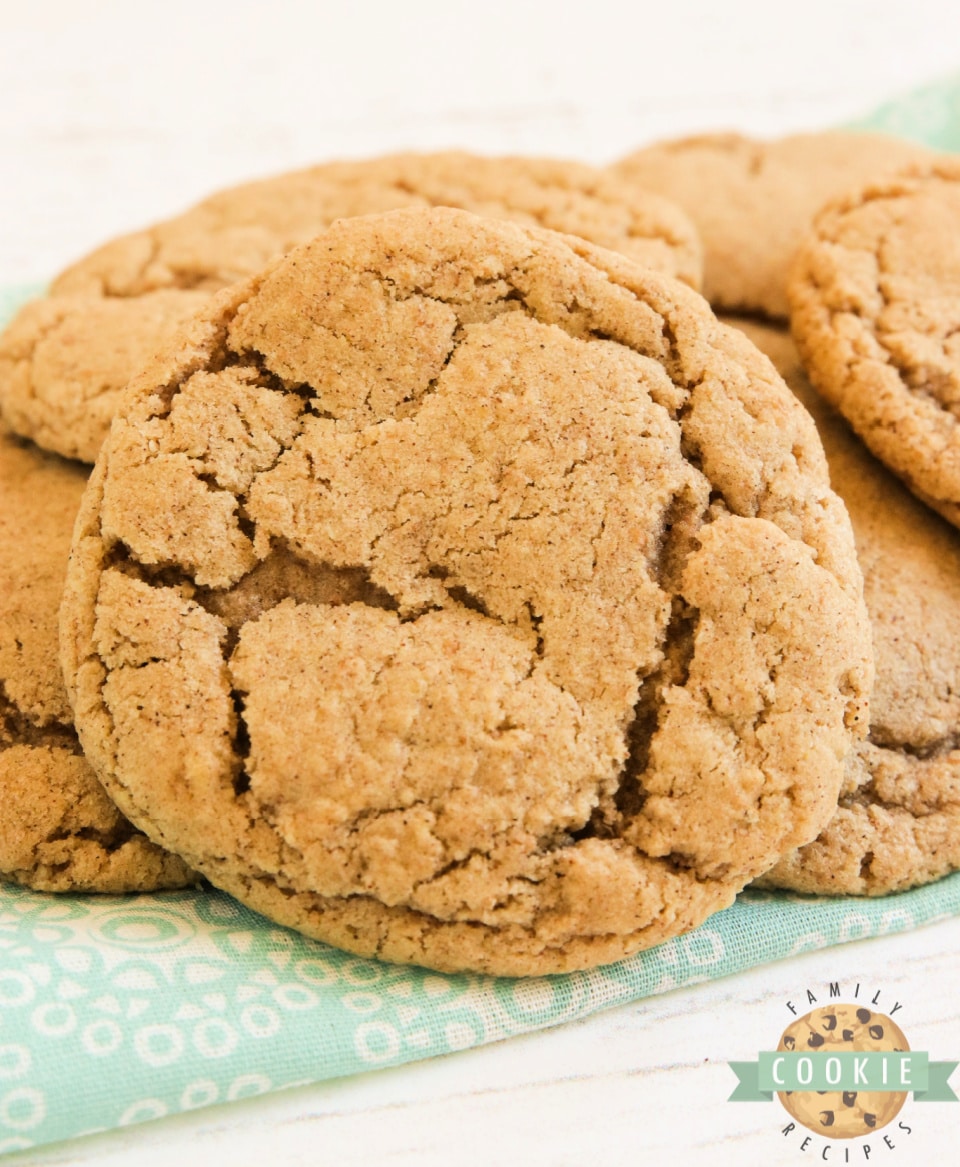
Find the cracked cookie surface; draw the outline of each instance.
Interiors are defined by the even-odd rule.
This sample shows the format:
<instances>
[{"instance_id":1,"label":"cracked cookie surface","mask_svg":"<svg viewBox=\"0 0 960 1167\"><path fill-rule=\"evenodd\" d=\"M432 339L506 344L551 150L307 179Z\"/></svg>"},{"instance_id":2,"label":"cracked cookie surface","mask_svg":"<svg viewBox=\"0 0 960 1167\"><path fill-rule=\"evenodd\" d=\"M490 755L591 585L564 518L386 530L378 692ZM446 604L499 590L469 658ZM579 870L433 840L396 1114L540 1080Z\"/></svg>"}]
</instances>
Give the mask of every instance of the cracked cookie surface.
<instances>
[{"instance_id":1,"label":"cracked cookie surface","mask_svg":"<svg viewBox=\"0 0 960 1167\"><path fill-rule=\"evenodd\" d=\"M108 243L63 272L52 284L50 295L26 305L0 339L0 410L11 429L63 455L93 462L127 381L211 293L259 270L266 262L313 237L337 218L386 211L408 205L446 205L577 235L698 287L701 271L699 239L683 212L659 196L634 189L587 165L547 159L493 158L450 152L325 164L219 192L178 217Z\"/></svg>"},{"instance_id":2,"label":"cracked cookie surface","mask_svg":"<svg viewBox=\"0 0 960 1167\"><path fill-rule=\"evenodd\" d=\"M869 185L824 209L817 217L813 232L799 253L789 287L792 331L814 387L845 416L870 449L922 499L956 526L960 526L960 163L942 162Z\"/></svg>"},{"instance_id":3,"label":"cracked cookie surface","mask_svg":"<svg viewBox=\"0 0 960 1167\"><path fill-rule=\"evenodd\" d=\"M846 752L862 721L871 668L861 584L845 512L831 491L813 424L762 356L685 287L578 240L439 208L344 221L246 283L223 291L135 384L96 465L78 523L62 619L64 664L84 745L115 799L149 834L194 862L212 881L272 918L352 951L441 968L531 975L609 962L695 926L786 850L814 837L835 804Z\"/></svg>"},{"instance_id":4,"label":"cracked cookie surface","mask_svg":"<svg viewBox=\"0 0 960 1167\"><path fill-rule=\"evenodd\" d=\"M86 472L0 433L0 693L0 878L45 891L142 891L182 886L196 879L181 860L163 851L134 829L111 802L83 757L74 729L58 661L57 612L61 598L72 529L86 479Z\"/></svg>"},{"instance_id":5,"label":"cracked cookie surface","mask_svg":"<svg viewBox=\"0 0 960 1167\"><path fill-rule=\"evenodd\" d=\"M833 485L848 507L864 577L864 593L872 624L876 668L868 740L857 743L849 758L837 813L816 841L783 858L762 883L821 894L885 894L932 881L960 866L960 534L918 501L870 453L845 422L811 389L788 333L749 322L737 323L769 357L813 416L826 451Z\"/></svg>"},{"instance_id":6,"label":"cracked cookie surface","mask_svg":"<svg viewBox=\"0 0 960 1167\"><path fill-rule=\"evenodd\" d=\"M788 317L787 280L791 261L819 209L830 200L871 179L930 157L930 151L922 146L882 134L836 131L793 135L767 142L729 133L718 133L659 143L628 156L612 168L615 175L671 199L690 216L701 236L704 250L704 294L718 310L761 314L775 318Z\"/></svg>"}]
</instances>

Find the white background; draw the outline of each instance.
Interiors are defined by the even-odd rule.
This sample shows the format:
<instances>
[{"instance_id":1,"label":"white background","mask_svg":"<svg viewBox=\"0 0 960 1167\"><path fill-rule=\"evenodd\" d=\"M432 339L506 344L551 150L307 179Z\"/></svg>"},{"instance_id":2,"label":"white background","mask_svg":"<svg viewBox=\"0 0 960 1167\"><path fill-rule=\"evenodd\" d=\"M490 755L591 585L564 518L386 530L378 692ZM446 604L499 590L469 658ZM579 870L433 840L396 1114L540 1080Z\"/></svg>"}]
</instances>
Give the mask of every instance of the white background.
<instances>
[{"instance_id":1,"label":"white background","mask_svg":"<svg viewBox=\"0 0 960 1167\"><path fill-rule=\"evenodd\" d=\"M43 279L104 238L179 210L218 186L291 166L390 149L454 145L491 151L554 153L603 162L657 136L724 126L765 133L825 125L857 115L890 95L960 67L960 5L953 0L749 0L580 0L372 0L349 3L180 0L0 0L0 271L28 279Z\"/></svg>"},{"instance_id":2,"label":"white background","mask_svg":"<svg viewBox=\"0 0 960 1167\"><path fill-rule=\"evenodd\" d=\"M723 127L768 134L844 121L902 90L960 69L960 5L954 0L805 0L790 6L771 0L548 3L525 0L414 0L353 4L106 0L0 0L0 284L41 281L106 237L176 212L217 186L296 165L386 150L459 146L494 152L525 151L604 161L659 136ZM734 1078L724 1062L750 1059L777 1039L790 1018L784 1002L834 981L868 986L904 1003L897 1017L913 1045L937 1059L960 1058L960 920L819 953L614 1011L549 1033L416 1065L194 1114L11 1159L9 1163L133 1165L314 1164L446 1167L450 1164L662 1164L750 1167L822 1161L822 1139L807 1148L778 1134L787 1117L778 1104L728 1104ZM901 1116L914 1128L891 1152L875 1137L871 1161L902 1167L953 1162L960 1139L960 1107L910 1102ZM825 1162L844 1162L839 1144ZM855 1144L849 1162L866 1162Z\"/></svg>"}]
</instances>

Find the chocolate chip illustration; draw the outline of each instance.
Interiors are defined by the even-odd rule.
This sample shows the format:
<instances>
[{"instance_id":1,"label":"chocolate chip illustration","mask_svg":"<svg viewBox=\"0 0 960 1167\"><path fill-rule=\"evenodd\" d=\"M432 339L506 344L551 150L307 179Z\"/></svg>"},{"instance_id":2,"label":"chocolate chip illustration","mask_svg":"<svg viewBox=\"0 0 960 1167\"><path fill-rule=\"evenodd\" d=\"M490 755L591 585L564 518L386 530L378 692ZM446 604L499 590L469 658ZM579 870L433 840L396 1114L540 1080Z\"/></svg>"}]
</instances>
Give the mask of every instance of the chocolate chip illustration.
<instances>
[{"instance_id":1,"label":"chocolate chip illustration","mask_svg":"<svg viewBox=\"0 0 960 1167\"><path fill-rule=\"evenodd\" d=\"M833 1141L858 1138L879 1132L893 1121L909 1096L905 1091L872 1090L865 1086L855 1090L800 1088L790 1093L782 1091L777 1094L784 1108L799 1124ZM777 1048L781 1050L816 1050L819 1057L850 1051L909 1049L909 1043L895 1021L880 1013L873 1013L852 1003L837 1004L817 1009L795 1020L784 1030Z\"/></svg>"}]
</instances>

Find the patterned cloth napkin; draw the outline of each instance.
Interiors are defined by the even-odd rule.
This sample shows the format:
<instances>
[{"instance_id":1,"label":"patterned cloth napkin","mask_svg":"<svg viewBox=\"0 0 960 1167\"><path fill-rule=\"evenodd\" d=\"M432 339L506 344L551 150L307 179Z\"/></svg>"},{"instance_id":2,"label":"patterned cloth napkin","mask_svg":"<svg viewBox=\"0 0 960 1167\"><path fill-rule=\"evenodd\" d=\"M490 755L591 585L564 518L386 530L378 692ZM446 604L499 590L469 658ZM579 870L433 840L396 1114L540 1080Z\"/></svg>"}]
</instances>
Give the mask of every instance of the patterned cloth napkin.
<instances>
[{"instance_id":1,"label":"patterned cloth napkin","mask_svg":"<svg viewBox=\"0 0 960 1167\"><path fill-rule=\"evenodd\" d=\"M585 1016L602 1008L682 987L818 948L898 932L960 912L960 872L927 888L872 900L829 900L751 891L696 930L620 963L585 972L537 979L501 979L471 974L453 976L357 958L277 927L220 893L181 892L125 897L52 897L8 887L0 890L0 1151L9 1151L298 1085L464 1049Z\"/></svg>"},{"instance_id":2,"label":"patterned cloth napkin","mask_svg":"<svg viewBox=\"0 0 960 1167\"><path fill-rule=\"evenodd\" d=\"M936 149L946 151L960 151L960 73L895 98L863 117L849 124L848 128L883 131L922 142Z\"/></svg>"},{"instance_id":3,"label":"patterned cloth napkin","mask_svg":"<svg viewBox=\"0 0 960 1167\"><path fill-rule=\"evenodd\" d=\"M284 1088L463 1049L582 1017L596 1010L725 975L812 949L897 932L960 913L960 872L929 887L872 900L833 900L751 891L693 932L615 965L572 975L516 980L473 975L448 976L356 958L273 925L220 893L185 892L127 897L47 896L0 885L0 1154ZM889 103L855 126L888 130L945 149L960 150L960 76ZM19 302L38 289L0 289L0 325Z\"/></svg>"}]
</instances>

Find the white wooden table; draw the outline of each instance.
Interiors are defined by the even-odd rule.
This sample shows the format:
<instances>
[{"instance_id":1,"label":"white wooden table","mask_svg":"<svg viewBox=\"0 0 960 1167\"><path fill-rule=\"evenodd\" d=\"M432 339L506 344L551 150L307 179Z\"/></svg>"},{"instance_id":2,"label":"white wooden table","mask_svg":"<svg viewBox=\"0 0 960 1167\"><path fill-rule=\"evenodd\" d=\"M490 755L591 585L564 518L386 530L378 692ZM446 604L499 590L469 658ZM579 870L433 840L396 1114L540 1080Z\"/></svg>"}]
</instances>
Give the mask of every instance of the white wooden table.
<instances>
[{"instance_id":1,"label":"white wooden table","mask_svg":"<svg viewBox=\"0 0 960 1167\"><path fill-rule=\"evenodd\" d=\"M758 0L723 5L681 0L658 6L595 0L587 6L517 0L338 3L87 0L0 1L0 283L39 282L104 238L170 213L225 183L335 156L454 145L494 152L528 151L603 161L654 137L723 126L766 134L844 121L897 92L960 68L960 6L953 0L807 0L793 8ZM196 1113L31 1154L30 1163L121 1165L387 1164L391 1167L478 1164L682 1163L715 1167L821 1162L823 1141L780 1135L787 1117L778 1103L727 1103L735 1080L725 1061L750 1059L774 1042L790 1019L785 1001L826 993L829 982L881 993L877 1008L902 1002L897 1015L913 1046L939 1060L960 1057L960 918L909 933L828 950L615 1010L554 1031L414 1065ZM960 1106L910 1102L902 1115L912 1134L889 1128L893 1151L876 1136L870 1161L901 1165L949 1163L960 1144ZM837 1144L825 1162L844 1162Z\"/></svg>"}]
</instances>

